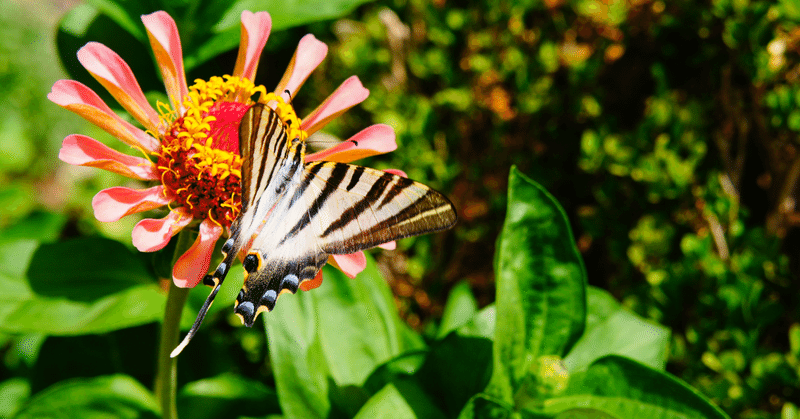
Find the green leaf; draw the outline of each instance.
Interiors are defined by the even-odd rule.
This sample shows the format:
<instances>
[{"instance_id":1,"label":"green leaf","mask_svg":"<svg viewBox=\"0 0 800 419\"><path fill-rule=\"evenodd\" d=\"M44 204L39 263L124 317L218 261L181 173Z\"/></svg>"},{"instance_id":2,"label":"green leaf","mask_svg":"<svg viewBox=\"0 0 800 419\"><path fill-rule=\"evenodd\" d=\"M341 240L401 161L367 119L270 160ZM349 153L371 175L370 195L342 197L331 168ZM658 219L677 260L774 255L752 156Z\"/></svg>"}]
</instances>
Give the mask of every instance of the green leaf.
<instances>
[{"instance_id":1,"label":"green leaf","mask_svg":"<svg viewBox=\"0 0 800 419\"><path fill-rule=\"evenodd\" d=\"M240 416L264 416L271 413L280 413L280 408L275 391L266 387L263 383L230 373L226 373L211 378L188 383L181 389L178 398L178 406L179 416L190 418L200 417L207 418L226 418Z\"/></svg>"},{"instance_id":2,"label":"green leaf","mask_svg":"<svg viewBox=\"0 0 800 419\"><path fill-rule=\"evenodd\" d=\"M456 416L472 396L484 389L489 382L492 372L492 342L488 339L477 337L466 337L455 334L450 334L443 340L435 343L431 348L425 362L416 375L418 380L426 390L449 417Z\"/></svg>"},{"instance_id":3,"label":"green leaf","mask_svg":"<svg viewBox=\"0 0 800 419\"><path fill-rule=\"evenodd\" d=\"M437 408L430 396L423 391L415 380L406 379L396 381L387 385L366 402L354 418L409 418L432 419L444 419L445 415Z\"/></svg>"},{"instance_id":4,"label":"green leaf","mask_svg":"<svg viewBox=\"0 0 800 419\"><path fill-rule=\"evenodd\" d=\"M539 357L547 355L563 356L582 335L585 318L585 269L573 239L570 227L563 210L552 196L513 167L510 171L507 216L499 239L496 261L497 292L494 349L494 371L489 391L510 404L514 394Z\"/></svg>"},{"instance_id":5,"label":"green leaf","mask_svg":"<svg viewBox=\"0 0 800 419\"><path fill-rule=\"evenodd\" d=\"M15 419L62 417L68 412L68 417L73 417L85 419L128 418L155 418L160 417L155 399L150 392L138 382L130 377L122 375L115 375L85 379L77 379L60 382L35 395L17 415Z\"/></svg>"},{"instance_id":6,"label":"green leaf","mask_svg":"<svg viewBox=\"0 0 800 419\"><path fill-rule=\"evenodd\" d=\"M85 302L94 300L139 285L153 284L154 280L140 259L119 242L97 237L86 237L58 243L41 245L34 254L27 273L31 289L40 296L51 297L61 297L71 300Z\"/></svg>"},{"instance_id":7,"label":"green leaf","mask_svg":"<svg viewBox=\"0 0 800 419\"><path fill-rule=\"evenodd\" d=\"M428 354L428 350L420 350L422 351L407 352L381 365L369 376L362 387L369 393L374 394L388 384L399 379L403 379L408 378L415 374L423 365Z\"/></svg>"},{"instance_id":8,"label":"green leaf","mask_svg":"<svg viewBox=\"0 0 800 419\"><path fill-rule=\"evenodd\" d=\"M586 331L564 360L568 370L573 372L587 368L591 363L604 356L613 354L627 357L659 370L665 370L670 333L666 327L649 322L622 308L608 292L594 287L589 287L587 296L588 308Z\"/></svg>"},{"instance_id":9,"label":"green leaf","mask_svg":"<svg viewBox=\"0 0 800 419\"><path fill-rule=\"evenodd\" d=\"M563 396L549 399L544 402L543 412L547 414L555 414L578 408L593 408L619 418L661 418L670 417L724 419L729 417L697 391L675 377L626 358L612 355L601 359L591 365L586 372L575 374L571 377L569 386Z\"/></svg>"},{"instance_id":10,"label":"green leaf","mask_svg":"<svg viewBox=\"0 0 800 419\"><path fill-rule=\"evenodd\" d=\"M496 315L496 309L494 303L481 309L472 319L458 329L458 335L463 336L482 337L493 341L495 331Z\"/></svg>"},{"instance_id":11,"label":"green leaf","mask_svg":"<svg viewBox=\"0 0 800 419\"><path fill-rule=\"evenodd\" d=\"M472 397L458 416L458 419L506 419L511 418L514 413L514 408L487 394L479 393Z\"/></svg>"},{"instance_id":12,"label":"green leaf","mask_svg":"<svg viewBox=\"0 0 800 419\"><path fill-rule=\"evenodd\" d=\"M466 324L477 314L478 308L477 302L474 297L467 282L461 282L452 288L443 312L441 323L437 337L439 339L443 338L450 332Z\"/></svg>"},{"instance_id":13,"label":"green leaf","mask_svg":"<svg viewBox=\"0 0 800 419\"><path fill-rule=\"evenodd\" d=\"M75 335L91 333L100 333L157 321L163 316L165 296L155 284L139 258L118 242L96 238L86 238L53 244L44 244L34 252L30 248L23 248L18 259L31 261L28 273L29 279L0 273L0 288L4 291L0 297L0 330L11 333L43 333L53 335ZM5 246L0 246L0 254L4 253ZM26 252L33 253L29 260Z\"/></svg>"},{"instance_id":14,"label":"green leaf","mask_svg":"<svg viewBox=\"0 0 800 419\"><path fill-rule=\"evenodd\" d=\"M0 385L0 417L7 418L12 417L23 404L30 397L30 385L28 381L24 379L16 377L3 381Z\"/></svg>"},{"instance_id":15,"label":"green leaf","mask_svg":"<svg viewBox=\"0 0 800 419\"><path fill-rule=\"evenodd\" d=\"M288 417L327 417L332 409L332 402L340 405L336 408L347 410L360 407L361 401L335 400L353 395L340 390L347 386L361 386L376 367L406 352L418 350L424 347L421 339L402 322L397 314L390 291L378 271L372 258L368 256L367 268L355 279L348 278L338 270L328 267L324 269L324 282L319 289L282 297L275 310L265 315L270 357L276 379L276 385L283 412Z\"/></svg>"},{"instance_id":16,"label":"green leaf","mask_svg":"<svg viewBox=\"0 0 800 419\"><path fill-rule=\"evenodd\" d=\"M354 419L379 419L384 418L388 419L395 418L416 418L418 417L403 396L393 384L389 384L367 401L367 402L358 413Z\"/></svg>"}]
</instances>

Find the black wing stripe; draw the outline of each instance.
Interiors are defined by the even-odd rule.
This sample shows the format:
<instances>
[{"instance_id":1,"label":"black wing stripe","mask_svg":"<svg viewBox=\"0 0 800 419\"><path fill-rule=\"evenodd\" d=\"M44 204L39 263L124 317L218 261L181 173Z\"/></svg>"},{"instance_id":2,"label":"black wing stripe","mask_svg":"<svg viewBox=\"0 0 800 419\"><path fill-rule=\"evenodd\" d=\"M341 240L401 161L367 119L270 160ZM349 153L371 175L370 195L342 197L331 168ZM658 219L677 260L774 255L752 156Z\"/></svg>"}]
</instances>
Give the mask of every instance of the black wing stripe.
<instances>
[{"instance_id":1,"label":"black wing stripe","mask_svg":"<svg viewBox=\"0 0 800 419\"><path fill-rule=\"evenodd\" d=\"M324 161L317 161L304 166L308 169L301 183L298 187L291 199L289 209L291 209L295 203L299 201L299 198L303 195L313 179L320 171L324 165Z\"/></svg>"},{"instance_id":2,"label":"black wing stripe","mask_svg":"<svg viewBox=\"0 0 800 419\"><path fill-rule=\"evenodd\" d=\"M288 239L295 236L301 230L307 226L318 213L326 201L340 185L348 172L350 166L346 164L335 164L330 175L326 180L326 185L308 209L297 223L281 241L280 244L282 244Z\"/></svg>"},{"instance_id":3,"label":"black wing stripe","mask_svg":"<svg viewBox=\"0 0 800 419\"><path fill-rule=\"evenodd\" d=\"M340 217L326 228L321 237L326 237L334 231L344 227L351 222L359 217L365 211L370 208L371 204L377 201L391 181L394 175L389 173L385 173L378 178L364 197L342 213ZM363 173L363 167L360 167Z\"/></svg>"},{"instance_id":4,"label":"black wing stripe","mask_svg":"<svg viewBox=\"0 0 800 419\"><path fill-rule=\"evenodd\" d=\"M352 175L351 179L347 187L346 188L347 191L351 191L358 183L365 169L361 166L357 166Z\"/></svg>"},{"instance_id":5,"label":"black wing stripe","mask_svg":"<svg viewBox=\"0 0 800 419\"><path fill-rule=\"evenodd\" d=\"M261 163L257 178L255 191L260 191L268 184L272 177L277 166L276 162L281 160L286 150L277 147L278 156L274 160L270 158L273 153L266 155L267 148L272 147L274 148L285 142L280 140L276 141L276 132L279 122L277 116L274 112L270 112L268 122L263 126L264 132L260 134L267 140L261 156ZM265 180L263 179L268 159L271 167L269 174ZM284 137L282 130L278 131L278 138Z\"/></svg>"},{"instance_id":6,"label":"black wing stripe","mask_svg":"<svg viewBox=\"0 0 800 419\"><path fill-rule=\"evenodd\" d=\"M390 190L387 193L378 205L377 209L379 210L390 202L407 188L413 185L415 181L411 181L411 180L404 177L395 175L396 176Z\"/></svg>"}]
</instances>

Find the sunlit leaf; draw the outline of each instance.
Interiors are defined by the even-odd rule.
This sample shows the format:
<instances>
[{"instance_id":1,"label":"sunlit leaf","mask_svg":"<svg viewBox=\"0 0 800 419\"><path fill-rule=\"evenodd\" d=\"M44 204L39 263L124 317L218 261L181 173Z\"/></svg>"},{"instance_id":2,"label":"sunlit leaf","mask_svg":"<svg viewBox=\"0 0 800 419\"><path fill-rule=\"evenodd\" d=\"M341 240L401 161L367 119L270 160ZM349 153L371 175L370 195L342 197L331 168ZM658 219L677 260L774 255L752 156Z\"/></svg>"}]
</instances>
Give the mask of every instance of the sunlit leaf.
<instances>
[{"instance_id":1,"label":"sunlit leaf","mask_svg":"<svg viewBox=\"0 0 800 419\"><path fill-rule=\"evenodd\" d=\"M589 287L587 295L588 310L586 331L564 360L565 365L572 372L586 368L594 361L610 354L621 355L638 361L655 369L664 370L666 364L670 333L667 328L647 321L621 307L611 295L605 291L594 287Z\"/></svg>"},{"instance_id":2,"label":"sunlit leaf","mask_svg":"<svg viewBox=\"0 0 800 419\"><path fill-rule=\"evenodd\" d=\"M182 387L178 396L178 410L180 416L192 418L196 417L211 418L228 418L234 416L262 416L272 413L280 413L276 392L260 382L230 373L226 373L215 377L189 383Z\"/></svg>"},{"instance_id":3,"label":"sunlit leaf","mask_svg":"<svg viewBox=\"0 0 800 419\"><path fill-rule=\"evenodd\" d=\"M284 414L290 417L327 417L332 408L331 401L327 396L331 394L334 402L345 404L338 409L348 409L363 403L357 399L347 406L347 401L337 401L337 395L344 398L347 393L340 392L344 386L360 386L379 365L405 352L417 350L423 347L422 341L400 320L387 284L381 277L370 256L366 269L355 279L348 278L338 270L328 267L324 269L324 282L318 289L282 297L273 312L265 313L270 357L275 373L276 385Z\"/></svg>"},{"instance_id":4,"label":"sunlit leaf","mask_svg":"<svg viewBox=\"0 0 800 419\"><path fill-rule=\"evenodd\" d=\"M509 179L508 206L506 219L499 239L496 260L497 292L494 349L494 370L489 392L509 402L539 357L547 355L564 356L583 332L585 316L585 271L564 212L554 198L542 188L512 167Z\"/></svg>"},{"instance_id":5,"label":"sunlit leaf","mask_svg":"<svg viewBox=\"0 0 800 419\"><path fill-rule=\"evenodd\" d=\"M544 401L543 413L554 414L580 408L593 408L619 418L660 418L671 417L724 419L729 417L697 391L682 381L666 373L653 369L629 359L616 356L608 356L592 364L586 372L575 374L571 377L568 389L562 396Z\"/></svg>"},{"instance_id":6,"label":"sunlit leaf","mask_svg":"<svg viewBox=\"0 0 800 419\"><path fill-rule=\"evenodd\" d=\"M78 417L84 419L127 418L155 418L160 417L155 399L150 392L137 381L127 376L121 375L115 375L85 379L76 379L60 382L37 394L23 407L16 417L17 419L59 417L63 417L68 412L68 417Z\"/></svg>"}]
</instances>

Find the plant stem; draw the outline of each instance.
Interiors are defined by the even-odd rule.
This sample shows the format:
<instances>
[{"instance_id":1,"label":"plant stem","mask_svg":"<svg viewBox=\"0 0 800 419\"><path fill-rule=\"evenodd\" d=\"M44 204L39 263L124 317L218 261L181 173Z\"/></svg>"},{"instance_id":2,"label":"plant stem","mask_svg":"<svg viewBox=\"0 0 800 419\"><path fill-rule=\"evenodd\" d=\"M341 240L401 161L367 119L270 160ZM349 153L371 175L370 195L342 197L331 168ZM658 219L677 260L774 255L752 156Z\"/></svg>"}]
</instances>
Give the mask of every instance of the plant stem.
<instances>
[{"instance_id":1,"label":"plant stem","mask_svg":"<svg viewBox=\"0 0 800 419\"><path fill-rule=\"evenodd\" d=\"M177 359L170 358L171 351L177 346L179 337L181 314L191 288L179 288L170 279L165 312L160 335L155 386L155 394L164 419L177 419L177 407L176 403L177 385ZM185 229L179 234L173 264L192 244L192 235Z\"/></svg>"}]
</instances>

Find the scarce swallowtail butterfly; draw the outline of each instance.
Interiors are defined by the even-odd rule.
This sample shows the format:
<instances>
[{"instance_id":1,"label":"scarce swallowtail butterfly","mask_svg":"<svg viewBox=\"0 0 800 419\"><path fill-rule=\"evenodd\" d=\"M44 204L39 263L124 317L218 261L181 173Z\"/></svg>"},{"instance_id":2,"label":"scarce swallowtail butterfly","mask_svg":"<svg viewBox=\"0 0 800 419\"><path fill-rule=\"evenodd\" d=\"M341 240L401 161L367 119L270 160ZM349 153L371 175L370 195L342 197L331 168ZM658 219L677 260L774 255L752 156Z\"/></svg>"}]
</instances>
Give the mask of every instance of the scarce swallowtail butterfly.
<instances>
[{"instance_id":1,"label":"scarce swallowtail butterfly","mask_svg":"<svg viewBox=\"0 0 800 419\"><path fill-rule=\"evenodd\" d=\"M237 255L244 254L245 281L236 301L234 310L248 327L252 326L259 313L273 309L279 296L286 291L296 293L301 282L313 279L331 255L352 253L405 237L448 229L455 224L457 217L453 204L442 194L422 184L391 173L344 163L320 161L305 163L306 140L288 137L289 130L275 110L266 105L256 104L245 113L239 127L240 153L243 162L241 172L242 206L240 214L230 227L230 237L222 247L223 259L214 272L204 278L204 284L214 287L188 334L170 356L177 356L197 331Z\"/></svg>"}]
</instances>

